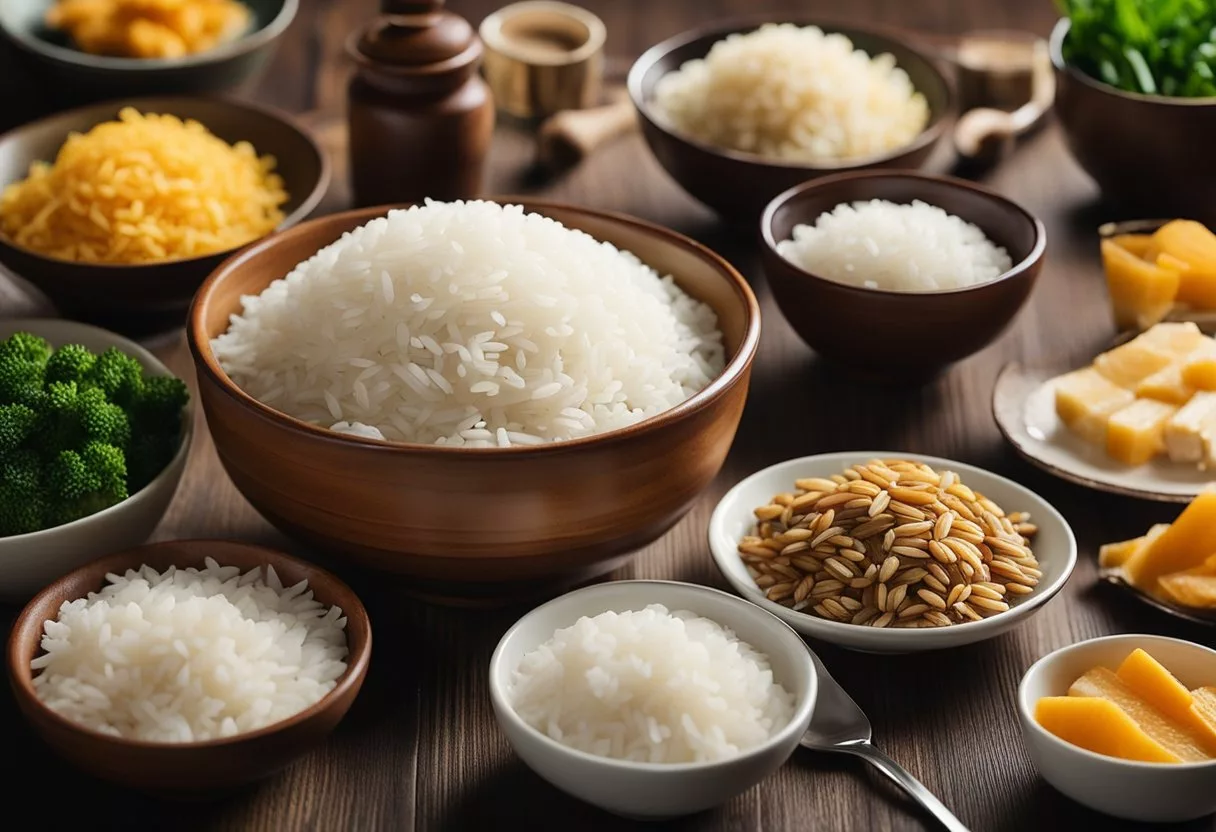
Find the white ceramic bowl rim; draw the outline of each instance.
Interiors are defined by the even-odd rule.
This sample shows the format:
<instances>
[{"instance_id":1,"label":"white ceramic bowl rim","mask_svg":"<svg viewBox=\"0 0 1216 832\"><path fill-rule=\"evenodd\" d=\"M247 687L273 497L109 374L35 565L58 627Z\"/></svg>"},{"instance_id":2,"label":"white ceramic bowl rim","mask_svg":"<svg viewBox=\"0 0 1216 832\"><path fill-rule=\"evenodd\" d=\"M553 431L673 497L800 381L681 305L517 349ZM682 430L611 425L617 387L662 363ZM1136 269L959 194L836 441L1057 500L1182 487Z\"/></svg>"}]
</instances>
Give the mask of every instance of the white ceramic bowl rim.
<instances>
[{"instance_id":1,"label":"white ceramic bowl rim","mask_svg":"<svg viewBox=\"0 0 1216 832\"><path fill-rule=\"evenodd\" d=\"M156 477L139 490L125 499L100 511L67 523L20 535L0 536L0 542L9 545L36 544L52 535L63 531L77 529L89 523L130 506L134 501L146 499L172 470L179 459L189 452L193 435L192 409L188 404L183 410L180 445L173 457ZM0 321L0 339L5 339L14 332L29 331L38 334L38 327L50 324L69 327L83 334L88 334L114 341L117 347L140 361L144 366L164 375L177 377L163 363L142 346L113 332L97 327L64 319L39 318L35 319L16 319Z\"/></svg>"},{"instance_id":2,"label":"white ceramic bowl rim","mask_svg":"<svg viewBox=\"0 0 1216 832\"><path fill-rule=\"evenodd\" d=\"M1066 533L1068 542L1067 560L1058 578L1052 583L1039 587L1005 612L982 620L953 624L949 628L913 629L870 628L893 648L947 630L956 631L960 628L980 627L999 618L1009 620L1006 616L1022 617L1052 599L1063 587L1074 570L1077 558L1076 542L1070 526L1054 507L1019 483L981 468L950 459L906 452L880 451L836 452L809 456L783 461L756 471L732 487L713 510L709 525L709 536L727 535L721 527L726 521L725 512L735 494L773 468L809 463L824 457L852 457L858 462L876 458L903 458L928 464L936 468L955 470L965 476L968 470L980 472L1015 490L1032 494ZM745 600L772 612L775 608L783 614L802 616L826 634L836 633L849 634L856 633L860 625L831 621L785 607L767 599L756 589L752 596L744 596ZM726 571L711 548L714 560L725 575ZM829 635L819 637L830 640Z\"/></svg>"},{"instance_id":3,"label":"white ceramic bowl rim","mask_svg":"<svg viewBox=\"0 0 1216 832\"><path fill-rule=\"evenodd\" d=\"M1214 675L1216 675L1216 650L1185 640L1165 636L1134 634L1120 634L1084 640L1055 650L1039 659L1024 673L1017 692L1017 704L1030 730L1053 746L1092 760L1118 765L1134 769L1159 770L1163 768L1185 770L1216 768L1216 759L1203 762L1159 763L1128 760L1097 753L1065 741L1042 727L1034 717L1034 711L1027 699L1031 680L1047 667L1070 653L1097 643L1139 640L1147 638L1196 648L1211 655Z\"/></svg>"},{"instance_id":4,"label":"white ceramic bowl rim","mask_svg":"<svg viewBox=\"0 0 1216 832\"><path fill-rule=\"evenodd\" d=\"M769 749L789 740L790 735L800 730L801 723L814 708L818 692L818 677L809 648L798 633L778 618L770 615L780 626L781 637L795 640L804 652L810 671L810 687L797 703L788 724L764 742L735 756L717 761L682 763L655 763L624 760L596 755L562 744L523 721L506 698L503 686L499 681L505 645L525 622L557 603L568 601L571 597L599 590L605 586L638 585L685 587L707 594L720 596L733 604L750 604L745 600L719 589L685 582L665 580L630 580L591 585L562 595L535 608L520 618L505 632L495 649L490 662L490 692L501 713L516 726L540 739L551 751L610 768L632 771L656 772L679 772L702 771L718 766L735 764L761 755ZM765 652L760 645L752 645L755 649ZM503 677L511 671L503 669ZM717 622L723 626L730 628L729 624Z\"/></svg>"}]
</instances>

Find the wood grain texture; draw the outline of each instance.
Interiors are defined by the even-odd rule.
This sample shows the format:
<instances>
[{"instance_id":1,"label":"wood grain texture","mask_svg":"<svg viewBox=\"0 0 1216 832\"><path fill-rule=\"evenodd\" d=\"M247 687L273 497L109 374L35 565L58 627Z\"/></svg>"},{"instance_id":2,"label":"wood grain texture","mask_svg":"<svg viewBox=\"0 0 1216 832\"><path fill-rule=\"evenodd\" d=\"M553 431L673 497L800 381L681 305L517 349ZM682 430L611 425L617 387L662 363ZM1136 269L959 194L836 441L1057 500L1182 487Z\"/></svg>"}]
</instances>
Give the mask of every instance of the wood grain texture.
<instances>
[{"instance_id":1,"label":"wood grain texture","mask_svg":"<svg viewBox=\"0 0 1216 832\"><path fill-rule=\"evenodd\" d=\"M1081 639L1117 632L1150 632L1210 643L1212 635L1128 602L1095 581L1098 544L1139 534L1152 523L1171 520L1176 508L1107 497L1053 479L1024 463L1002 442L989 411L994 376L1007 360L1084 362L1113 336L1098 259L1095 228L1116 213L1096 203L1096 189L1068 157L1052 125L1024 141L1013 157L984 181L1037 214L1049 229L1048 256L1040 284L1019 319L996 343L923 388L892 388L862 384L817 360L780 318L758 268L753 227L721 223L672 184L635 135L609 146L557 181L542 180L532 171L533 137L504 124L494 139L490 191L525 192L635 214L703 240L739 267L757 291L766 323L741 429L722 473L683 522L613 577L663 577L724 586L706 552L705 529L713 503L739 478L765 465L813 452L881 447L954 457L1010 476L1035 489L1064 512L1076 531L1082 554L1077 571L1064 592L1027 625L999 639L959 650L909 657L870 657L816 645L827 665L873 720L877 741L924 782L976 832L1095 828L1118 831L1139 828L1096 815L1064 798L1036 776L1020 741L1014 710L1015 689L1022 672L1043 653ZM98 784L60 763L22 724L7 693L0 697L0 727L9 759L22 761L5 782L10 794L56 800L56 820L104 827L305 830L628 829L631 825L574 801L543 783L514 758L492 719L484 668L497 638L524 610L469 613L411 603L387 579L341 568L374 617L375 655L362 695L328 743L275 778L234 798L183 808ZM881 0L770 2L763 0L583 0L609 24L607 52L618 71L650 44L711 18L764 10L908 27L942 36L978 28L1024 27L1045 35L1054 21L1053 4L971 0ZM915 830L926 826L910 804L857 762L799 751L779 774L716 811L670 824L676 830ZM375 0L303 0L300 15L257 93L260 100L294 110L340 107L348 70L341 47L353 23L369 15ZM231 487L205 430L200 430L183 487L155 538L218 536L274 545L334 566L280 537ZM189 358L176 334L155 346L175 371L190 375ZM0 315L25 314L26 295L0 282ZM494 0L453 0L449 6L477 21L497 4ZM345 206L340 157L326 211ZM318 122L332 147L340 142L330 116ZM950 159L940 153L930 167L944 170ZM1185 828L1212 830L1210 819Z\"/></svg>"}]
</instances>

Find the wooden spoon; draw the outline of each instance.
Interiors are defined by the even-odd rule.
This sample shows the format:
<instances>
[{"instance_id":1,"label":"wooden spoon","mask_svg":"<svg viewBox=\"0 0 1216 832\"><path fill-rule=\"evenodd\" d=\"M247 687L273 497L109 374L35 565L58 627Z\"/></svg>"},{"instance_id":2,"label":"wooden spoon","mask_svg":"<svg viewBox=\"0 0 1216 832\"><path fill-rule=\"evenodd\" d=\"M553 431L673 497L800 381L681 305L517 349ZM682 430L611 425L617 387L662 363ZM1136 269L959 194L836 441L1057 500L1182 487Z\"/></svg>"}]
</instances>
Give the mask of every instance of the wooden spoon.
<instances>
[{"instance_id":1,"label":"wooden spoon","mask_svg":"<svg viewBox=\"0 0 1216 832\"><path fill-rule=\"evenodd\" d=\"M1037 124L1051 107L1055 96L1055 79L1046 42L1039 40L1032 47L1032 94L1030 100L1011 112L991 107L976 107L965 112L955 125L954 142L959 154L967 159L988 162L997 160L1016 137L1024 133Z\"/></svg>"},{"instance_id":2,"label":"wooden spoon","mask_svg":"<svg viewBox=\"0 0 1216 832\"><path fill-rule=\"evenodd\" d=\"M637 129L637 120L633 105L622 88L612 95L612 101L605 105L587 109L563 111L555 114L543 122L538 131L537 160L542 166L552 169L560 169L572 166L599 147Z\"/></svg>"}]
</instances>

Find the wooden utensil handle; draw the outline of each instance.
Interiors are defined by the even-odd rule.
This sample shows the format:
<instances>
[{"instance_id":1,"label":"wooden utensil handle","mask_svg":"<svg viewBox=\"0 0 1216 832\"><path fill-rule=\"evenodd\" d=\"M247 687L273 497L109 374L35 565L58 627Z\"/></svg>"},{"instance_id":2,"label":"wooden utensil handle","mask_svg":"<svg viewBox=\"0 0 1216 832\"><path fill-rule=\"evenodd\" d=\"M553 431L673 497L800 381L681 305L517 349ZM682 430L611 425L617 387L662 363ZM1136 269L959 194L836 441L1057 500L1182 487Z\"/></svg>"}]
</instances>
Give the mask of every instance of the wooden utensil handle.
<instances>
[{"instance_id":1,"label":"wooden utensil handle","mask_svg":"<svg viewBox=\"0 0 1216 832\"><path fill-rule=\"evenodd\" d=\"M538 149L539 159L543 164L554 166L576 162L608 142L637 128L637 121L632 102L626 98L607 105L581 110L570 110L557 113L542 124L538 136L539 144Z\"/></svg>"}]
</instances>

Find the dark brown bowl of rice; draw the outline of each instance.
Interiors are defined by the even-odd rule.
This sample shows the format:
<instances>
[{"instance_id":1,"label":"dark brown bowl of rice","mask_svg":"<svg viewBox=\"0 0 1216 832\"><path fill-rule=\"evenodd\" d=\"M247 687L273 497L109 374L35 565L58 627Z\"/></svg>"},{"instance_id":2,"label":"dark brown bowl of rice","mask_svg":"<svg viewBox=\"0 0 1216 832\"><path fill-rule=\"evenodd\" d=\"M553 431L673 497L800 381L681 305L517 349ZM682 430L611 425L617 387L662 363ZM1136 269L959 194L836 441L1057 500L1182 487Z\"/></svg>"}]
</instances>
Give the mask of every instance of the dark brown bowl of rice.
<instances>
[{"instance_id":1,"label":"dark brown bowl of rice","mask_svg":"<svg viewBox=\"0 0 1216 832\"><path fill-rule=\"evenodd\" d=\"M48 585L17 615L7 642L6 664L14 700L35 733L61 757L92 776L128 788L173 798L208 798L273 774L323 742L344 717L361 689L370 661L372 642L370 618L353 590L329 572L278 551L236 541L183 540L144 545L89 562Z\"/></svg>"},{"instance_id":2,"label":"dark brown bowl of rice","mask_svg":"<svg viewBox=\"0 0 1216 832\"><path fill-rule=\"evenodd\" d=\"M907 39L876 29L796 17L778 25L768 17L750 17L704 25L654 45L635 62L628 76L628 91L637 111L645 140L662 167L690 194L727 218L754 221L769 200L788 188L814 177L855 170L918 167L924 164L943 135L956 106L951 84L934 59ZM857 99L873 103L869 108L856 107Z\"/></svg>"},{"instance_id":3,"label":"dark brown bowl of rice","mask_svg":"<svg viewBox=\"0 0 1216 832\"><path fill-rule=\"evenodd\" d=\"M433 599L496 603L542 594L611 571L676 524L720 471L740 420L761 327L758 305L742 276L721 257L677 233L622 215L527 198L522 202L430 203L405 209L369 208L315 219L253 245L224 263L199 290L186 333L199 378L199 395L221 461L238 489L270 521L290 535L337 556L404 577L410 590Z\"/></svg>"},{"instance_id":4,"label":"dark brown bowl of rice","mask_svg":"<svg viewBox=\"0 0 1216 832\"><path fill-rule=\"evenodd\" d=\"M1022 206L995 192L964 180L913 172L861 171L813 180L786 191L767 205L760 222L762 264L781 313L805 343L826 359L871 377L891 381L919 382L986 347L1006 330L1028 300L1042 268L1047 237L1042 223Z\"/></svg>"}]
</instances>

